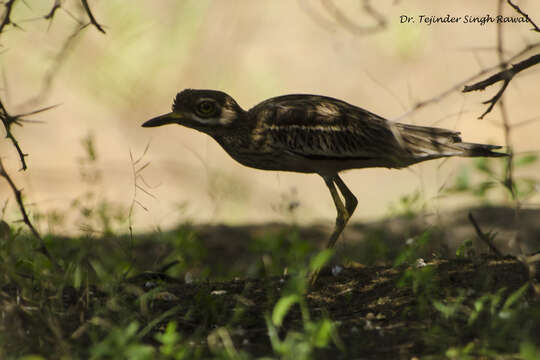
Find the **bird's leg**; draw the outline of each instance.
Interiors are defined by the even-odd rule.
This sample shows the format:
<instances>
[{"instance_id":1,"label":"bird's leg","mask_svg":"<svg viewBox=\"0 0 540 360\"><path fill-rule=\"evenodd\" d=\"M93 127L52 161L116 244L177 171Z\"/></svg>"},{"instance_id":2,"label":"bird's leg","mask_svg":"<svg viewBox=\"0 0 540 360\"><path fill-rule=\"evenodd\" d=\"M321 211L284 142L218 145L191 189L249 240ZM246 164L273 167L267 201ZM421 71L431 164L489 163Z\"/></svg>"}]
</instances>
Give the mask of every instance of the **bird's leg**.
<instances>
[{"instance_id":1,"label":"bird's leg","mask_svg":"<svg viewBox=\"0 0 540 360\"><path fill-rule=\"evenodd\" d=\"M328 177L323 177L330 192L335 205L337 211L337 215L334 230L327 244L326 248L333 248L336 242L344 228L350 216L347 208L343 203L339 195L335 185L337 183L339 187L340 185L337 179L344 185L338 175L336 175L330 178ZM347 199L346 195L343 194L344 198Z\"/></svg>"},{"instance_id":2,"label":"bird's leg","mask_svg":"<svg viewBox=\"0 0 540 360\"><path fill-rule=\"evenodd\" d=\"M333 199L337 212L336 223L332 234L327 244L326 248L333 248L349 219L356 207L358 202L355 196L348 188L339 176L337 174L331 177L323 176L323 177ZM314 271L310 276L310 282L312 286L317 278L319 271ZM336 188L336 183L345 200L345 205L340 197Z\"/></svg>"},{"instance_id":3,"label":"bird's leg","mask_svg":"<svg viewBox=\"0 0 540 360\"><path fill-rule=\"evenodd\" d=\"M357 206L358 202L357 198L355 196L349 189L343 181L339 176L340 175L336 175L334 179L335 184L337 185L339 189L345 200L345 205L347 210L348 216L347 220L346 221L352 216Z\"/></svg>"}]
</instances>

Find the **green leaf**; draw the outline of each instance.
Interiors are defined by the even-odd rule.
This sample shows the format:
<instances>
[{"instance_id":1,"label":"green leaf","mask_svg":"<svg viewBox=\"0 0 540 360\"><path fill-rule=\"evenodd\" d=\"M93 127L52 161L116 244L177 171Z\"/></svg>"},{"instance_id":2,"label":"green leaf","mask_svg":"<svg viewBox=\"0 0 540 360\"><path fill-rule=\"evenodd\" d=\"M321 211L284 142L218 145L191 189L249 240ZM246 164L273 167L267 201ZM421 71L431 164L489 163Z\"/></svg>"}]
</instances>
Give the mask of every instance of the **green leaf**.
<instances>
[{"instance_id":1,"label":"green leaf","mask_svg":"<svg viewBox=\"0 0 540 360\"><path fill-rule=\"evenodd\" d=\"M331 249L325 249L317 254L314 258L311 259L310 266L311 271L316 271L321 269L324 265L328 263L331 258L333 254L333 250Z\"/></svg>"},{"instance_id":2,"label":"green leaf","mask_svg":"<svg viewBox=\"0 0 540 360\"><path fill-rule=\"evenodd\" d=\"M301 300L301 296L294 294L292 295L285 296L279 299L275 306L273 310L272 317L272 323L278 327L282 325L284 318L291 308L295 303L299 303Z\"/></svg>"},{"instance_id":3,"label":"green leaf","mask_svg":"<svg viewBox=\"0 0 540 360\"><path fill-rule=\"evenodd\" d=\"M514 162L514 166L516 167L520 167L532 164L538 160L538 155L536 154L529 154L515 159Z\"/></svg>"},{"instance_id":4,"label":"green leaf","mask_svg":"<svg viewBox=\"0 0 540 360\"><path fill-rule=\"evenodd\" d=\"M445 319L449 319L454 313L456 309L454 306L450 306L443 303L439 301L433 301L433 305L437 311L438 310L443 315Z\"/></svg>"},{"instance_id":5,"label":"green leaf","mask_svg":"<svg viewBox=\"0 0 540 360\"><path fill-rule=\"evenodd\" d=\"M523 177L525 178L521 178L515 179L514 184L514 188L517 193L519 198L523 198L528 196L531 195L536 192L536 187L538 180L533 178Z\"/></svg>"},{"instance_id":6,"label":"green leaf","mask_svg":"<svg viewBox=\"0 0 540 360\"><path fill-rule=\"evenodd\" d=\"M487 174L492 175L494 174L493 170L491 168L491 162L486 158L477 158L474 163L476 169Z\"/></svg>"},{"instance_id":7,"label":"green leaf","mask_svg":"<svg viewBox=\"0 0 540 360\"><path fill-rule=\"evenodd\" d=\"M535 344L533 342L525 341L527 342L522 342L520 345L520 355L522 359L527 360L535 360L539 358L540 354L540 350L536 348Z\"/></svg>"},{"instance_id":8,"label":"green leaf","mask_svg":"<svg viewBox=\"0 0 540 360\"><path fill-rule=\"evenodd\" d=\"M492 181L487 180L489 181L484 181L479 184L473 189L472 193L476 196L480 197L484 197L489 189L491 188L496 184Z\"/></svg>"},{"instance_id":9,"label":"green leaf","mask_svg":"<svg viewBox=\"0 0 540 360\"><path fill-rule=\"evenodd\" d=\"M78 289L80 288L82 283L83 277L82 271L80 265L77 265L74 272L73 279L73 286Z\"/></svg>"},{"instance_id":10,"label":"green leaf","mask_svg":"<svg viewBox=\"0 0 540 360\"><path fill-rule=\"evenodd\" d=\"M165 319L170 317L180 311L181 307L181 305L177 305L172 308L162 313L162 314L151 321L143 328L141 330L137 335L139 339L141 339L145 336L154 328L160 323L164 321Z\"/></svg>"},{"instance_id":11,"label":"green leaf","mask_svg":"<svg viewBox=\"0 0 540 360\"><path fill-rule=\"evenodd\" d=\"M509 296L505 302L502 311L509 310L512 305L518 301L525 293L525 292L528 288L529 284L525 282L525 284Z\"/></svg>"},{"instance_id":12,"label":"green leaf","mask_svg":"<svg viewBox=\"0 0 540 360\"><path fill-rule=\"evenodd\" d=\"M326 318L322 320L322 321L317 328L314 334L313 341L315 346L321 348L326 347L330 342L332 337L332 333L334 328L332 321Z\"/></svg>"},{"instance_id":13,"label":"green leaf","mask_svg":"<svg viewBox=\"0 0 540 360\"><path fill-rule=\"evenodd\" d=\"M469 168L467 167L463 167L456 178L454 187L451 190L459 192L462 192L467 190L470 189L470 181Z\"/></svg>"}]
</instances>

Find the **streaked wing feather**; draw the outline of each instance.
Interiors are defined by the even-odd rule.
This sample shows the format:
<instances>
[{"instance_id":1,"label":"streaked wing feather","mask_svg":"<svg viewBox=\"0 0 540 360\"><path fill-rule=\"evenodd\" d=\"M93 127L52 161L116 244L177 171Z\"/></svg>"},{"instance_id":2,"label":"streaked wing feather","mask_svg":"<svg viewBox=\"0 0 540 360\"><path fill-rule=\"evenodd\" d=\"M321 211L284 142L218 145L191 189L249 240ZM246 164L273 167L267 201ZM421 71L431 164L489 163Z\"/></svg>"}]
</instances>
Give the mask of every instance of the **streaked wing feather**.
<instances>
[{"instance_id":1,"label":"streaked wing feather","mask_svg":"<svg viewBox=\"0 0 540 360\"><path fill-rule=\"evenodd\" d=\"M252 114L261 120L266 134L270 139L269 144L276 150L286 150L305 157L342 159L371 158L383 157L387 151L399 145L387 125L387 120L365 110L336 99L320 96L288 95L265 101L251 110Z\"/></svg>"},{"instance_id":2,"label":"streaked wing feather","mask_svg":"<svg viewBox=\"0 0 540 360\"><path fill-rule=\"evenodd\" d=\"M459 132L446 129L405 124L391 122L375 114L337 99L313 95L286 95L265 101L250 110L251 115L259 119L268 140L267 144L275 150L287 151L310 159L347 160L381 160L381 163L392 164L398 167L408 164L438 157L464 155L464 151Z\"/></svg>"}]
</instances>

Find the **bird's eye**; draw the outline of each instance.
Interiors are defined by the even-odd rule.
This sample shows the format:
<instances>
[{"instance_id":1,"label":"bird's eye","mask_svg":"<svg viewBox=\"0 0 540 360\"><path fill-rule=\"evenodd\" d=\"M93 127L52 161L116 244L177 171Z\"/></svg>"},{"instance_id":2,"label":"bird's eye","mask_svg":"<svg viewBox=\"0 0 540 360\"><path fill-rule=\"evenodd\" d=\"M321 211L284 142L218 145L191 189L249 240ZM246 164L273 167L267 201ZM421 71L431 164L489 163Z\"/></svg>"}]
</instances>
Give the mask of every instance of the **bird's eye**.
<instances>
[{"instance_id":1,"label":"bird's eye","mask_svg":"<svg viewBox=\"0 0 540 360\"><path fill-rule=\"evenodd\" d=\"M212 101L207 100L203 100L197 104L197 109L196 107L197 113L198 115L204 117L209 117L215 114L216 110L216 106L214 102Z\"/></svg>"}]
</instances>

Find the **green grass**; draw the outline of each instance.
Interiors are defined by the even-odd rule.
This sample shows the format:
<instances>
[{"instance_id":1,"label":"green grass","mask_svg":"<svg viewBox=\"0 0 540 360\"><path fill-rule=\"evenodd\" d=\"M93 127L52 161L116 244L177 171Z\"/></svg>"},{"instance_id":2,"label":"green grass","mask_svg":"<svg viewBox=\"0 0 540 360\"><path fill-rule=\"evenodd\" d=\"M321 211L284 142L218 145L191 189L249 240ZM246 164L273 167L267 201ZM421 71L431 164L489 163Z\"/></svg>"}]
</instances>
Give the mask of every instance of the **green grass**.
<instances>
[{"instance_id":1,"label":"green grass","mask_svg":"<svg viewBox=\"0 0 540 360\"><path fill-rule=\"evenodd\" d=\"M90 135L82 141L86 156L79 158L80 174L87 187L68 210L80 233L70 236L61 235L69 217L62 211L33 215L38 228L50 230L42 236L48 248L61 267L60 272L37 250L39 243L20 223L0 223L0 359L21 359L308 359L328 356L344 359L372 354L398 354L404 350L408 356L442 359L506 358L533 360L539 355L540 305L538 301L537 276L513 259L494 259L475 252L471 239L463 239L453 259L442 257L445 251L433 237L443 229L431 228L403 232L398 245L385 241L390 230L380 227L367 229L365 242L346 249L344 259L364 262L368 267L346 267L337 275L323 274L317 286L308 292L307 273L331 263L332 252L318 252L314 243L303 238L301 226L291 224L251 238L246 231L219 240L231 247L242 237L237 249L241 254L220 252L199 230L205 230L186 221L170 231L141 234L120 232L130 223L129 210L98 196L100 175L96 165L99 158ZM413 220L421 210L419 193L403 198L395 210L402 219ZM461 175L456 181L460 191L477 195L476 187ZM490 163L477 164L477 172L492 176Z\"/></svg>"}]
</instances>

